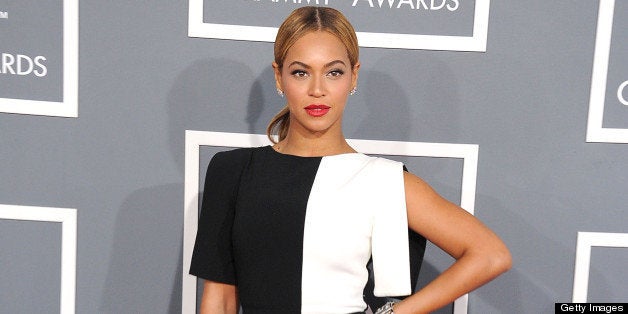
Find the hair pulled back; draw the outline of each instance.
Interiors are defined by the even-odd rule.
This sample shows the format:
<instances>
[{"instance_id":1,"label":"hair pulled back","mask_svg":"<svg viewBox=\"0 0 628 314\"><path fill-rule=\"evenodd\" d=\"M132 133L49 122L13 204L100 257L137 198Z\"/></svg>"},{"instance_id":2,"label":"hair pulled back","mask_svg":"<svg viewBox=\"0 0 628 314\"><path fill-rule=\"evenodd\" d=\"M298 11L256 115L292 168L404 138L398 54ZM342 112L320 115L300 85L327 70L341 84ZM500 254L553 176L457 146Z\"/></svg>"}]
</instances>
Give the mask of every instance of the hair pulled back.
<instances>
[{"instance_id":1,"label":"hair pulled back","mask_svg":"<svg viewBox=\"0 0 628 314\"><path fill-rule=\"evenodd\" d=\"M357 38L354 28L343 14L337 10L329 7L325 7L305 6L294 10L284 21L278 30L274 46L274 60L277 65L281 69L288 51L296 41L308 33L316 31L325 31L335 36L345 45L350 63L352 68L356 65L359 59L359 50ZM273 144L277 142L272 135L276 134L279 142L286 137L290 123L290 113L287 104L270 122L267 128L267 135Z\"/></svg>"}]
</instances>

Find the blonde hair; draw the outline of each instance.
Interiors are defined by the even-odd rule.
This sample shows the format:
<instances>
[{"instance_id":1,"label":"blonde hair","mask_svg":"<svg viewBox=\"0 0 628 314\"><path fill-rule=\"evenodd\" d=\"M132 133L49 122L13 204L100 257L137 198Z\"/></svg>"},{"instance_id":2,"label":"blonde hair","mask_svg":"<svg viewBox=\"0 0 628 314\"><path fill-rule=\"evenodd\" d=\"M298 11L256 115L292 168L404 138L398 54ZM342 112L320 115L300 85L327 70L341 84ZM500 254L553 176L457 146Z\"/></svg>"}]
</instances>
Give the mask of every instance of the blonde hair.
<instances>
[{"instance_id":1,"label":"blonde hair","mask_svg":"<svg viewBox=\"0 0 628 314\"><path fill-rule=\"evenodd\" d=\"M358 63L359 57L359 50L357 38L354 28L342 13L332 8L326 7L305 6L295 10L287 17L279 28L274 45L274 60L280 70L283 66L283 62L289 50L295 42L309 32L318 31L325 31L335 36L345 45L350 63L352 68ZM267 135L271 142L275 143L282 140L286 137L290 123L290 113L287 104L270 122L267 128ZM273 134L277 135L278 141L273 138Z\"/></svg>"}]
</instances>

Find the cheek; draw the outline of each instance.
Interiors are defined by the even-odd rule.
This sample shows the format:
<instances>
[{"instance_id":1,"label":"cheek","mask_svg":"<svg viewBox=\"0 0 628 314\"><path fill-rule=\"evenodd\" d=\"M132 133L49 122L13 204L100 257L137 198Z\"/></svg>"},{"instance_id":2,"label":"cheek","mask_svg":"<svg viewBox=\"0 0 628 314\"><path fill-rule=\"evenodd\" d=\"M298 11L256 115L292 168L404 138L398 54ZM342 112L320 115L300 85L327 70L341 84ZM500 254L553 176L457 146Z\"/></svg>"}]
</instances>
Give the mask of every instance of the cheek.
<instances>
[{"instance_id":1,"label":"cheek","mask_svg":"<svg viewBox=\"0 0 628 314\"><path fill-rule=\"evenodd\" d=\"M307 90L297 84L286 84L284 89L285 95L285 99L289 107L297 106L301 105L307 95Z\"/></svg>"},{"instance_id":2,"label":"cheek","mask_svg":"<svg viewBox=\"0 0 628 314\"><path fill-rule=\"evenodd\" d=\"M306 89L307 85L303 82L289 78L283 81L283 87L286 92L291 91L294 93L297 93L302 92Z\"/></svg>"},{"instance_id":3,"label":"cheek","mask_svg":"<svg viewBox=\"0 0 628 314\"><path fill-rule=\"evenodd\" d=\"M346 79L341 81L335 82L331 85L331 89L336 97L344 97L348 96L348 94L352 86L352 82L351 79Z\"/></svg>"},{"instance_id":4,"label":"cheek","mask_svg":"<svg viewBox=\"0 0 628 314\"><path fill-rule=\"evenodd\" d=\"M285 89L284 91L286 96L286 100L291 103L298 102L298 100L304 97L307 93L305 89L303 87L296 84L286 84Z\"/></svg>"}]
</instances>

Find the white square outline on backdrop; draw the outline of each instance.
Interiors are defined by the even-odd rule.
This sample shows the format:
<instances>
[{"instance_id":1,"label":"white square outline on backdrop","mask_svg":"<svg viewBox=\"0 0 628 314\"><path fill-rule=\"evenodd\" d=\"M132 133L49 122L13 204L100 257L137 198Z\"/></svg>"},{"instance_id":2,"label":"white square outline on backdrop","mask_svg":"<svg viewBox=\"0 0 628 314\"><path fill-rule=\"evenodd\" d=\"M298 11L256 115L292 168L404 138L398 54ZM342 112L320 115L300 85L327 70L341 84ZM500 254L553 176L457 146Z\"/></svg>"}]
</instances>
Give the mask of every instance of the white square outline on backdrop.
<instances>
[{"instance_id":1,"label":"white square outline on backdrop","mask_svg":"<svg viewBox=\"0 0 628 314\"><path fill-rule=\"evenodd\" d=\"M271 144L266 136L257 134L231 133L186 130L185 137L185 167L184 190L184 225L183 248L182 314L191 314L196 313L197 280L195 276L188 274L197 229L199 209L199 197L200 146L232 147L255 147ZM460 205L470 213L474 214L479 146L472 144L461 144L383 141L349 139L349 144L361 153L370 154L425 157L463 158L462 187ZM468 294L457 299L454 303L454 314L466 314L468 309Z\"/></svg>"},{"instance_id":2,"label":"white square outline on backdrop","mask_svg":"<svg viewBox=\"0 0 628 314\"><path fill-rule=\"evenodd\" d=\"M600 0L597 24L597 28L592 76L586 139L587 142L618 143L628 143L628 129L614 128L603 128L603 118L606 94L608 70L611 44L614 12L615 0Z\"/></svg>"},{"instance_id":3,"label":"white square outline on backdrop","mask_svg":"<svg viewBox=\"0 0 628 314\"><path fill-rule=\"evenodd\" d=\"M367 32L356 32L360 46L365 47L411 49L486 52L488 31L490 0L475 0L473 31L473 37L465 36L425 35L409 34L381 33ZM277 31L277 27L267 27L208 23L204 23L204 0L189 0L188 27L188 37L194 37L251 41L274 42Z\"/></svg>"},{"instance_id":4,"label":"white square outline on backdrop","mask_svg":"<svg viewBox=\"0 0 628 314\"><path fill-rule=\"evenodd\" d=\"M0 204L0 219L49 222L62 223L61 251L61 255L60 314L75 314L76 282L76 266L77 244L77 209L9 205Z\"/></svg>"},{"instance_id":5,"label":"white square outline on backdrop","mask_svg":"<svg viewBox=\"0 0 628 314\"><path fill-rule=\"evenodd\" d=\"M4 98L0 98L0 113L10 113L64 117L78 117L78 52L79 24L78 20L79 14L79 0L63 0L63 100L60 102Z\"/></svg>"},{"instance_id":6,"label":"white square outline on backdrop","mask_svg":"<svg viewBox=\"0 0 628 314\"><path fill-rule=\"evenodd\" d=\"M586 303L587 301L589 274L591 258L591 250L593 246L600 247L617 247L628 248L628 233L610 233L588 232L578 232L577 240L573 290L572 303Z\"/></svg>"}]
</instances>

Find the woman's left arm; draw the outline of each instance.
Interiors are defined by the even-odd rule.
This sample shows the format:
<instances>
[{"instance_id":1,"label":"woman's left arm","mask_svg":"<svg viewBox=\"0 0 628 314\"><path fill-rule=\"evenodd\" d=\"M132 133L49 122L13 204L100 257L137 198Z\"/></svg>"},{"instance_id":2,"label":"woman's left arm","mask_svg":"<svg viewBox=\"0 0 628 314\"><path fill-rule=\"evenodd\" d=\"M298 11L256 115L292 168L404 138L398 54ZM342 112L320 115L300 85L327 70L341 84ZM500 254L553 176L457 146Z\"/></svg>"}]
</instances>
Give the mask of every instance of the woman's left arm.
<instances>
[{"instance_id":1,"label":"woman's left arm","mask_svg":"<svg viewBox=\"0 0 628 314\"><path fill-rule=\"evenodd\" d=\"M394 306L394 314L419 313L429 313L450 303L459 297L481 286L511 268L511 256L508 249L499 237L472 215L463 209L440 196L426 183L415 175L404 172L404 180L409 227L442 249L457 260L454 264L423 288Z\"/></svg>"}]
</instances>

